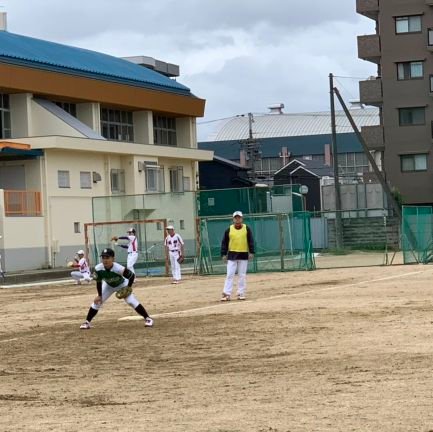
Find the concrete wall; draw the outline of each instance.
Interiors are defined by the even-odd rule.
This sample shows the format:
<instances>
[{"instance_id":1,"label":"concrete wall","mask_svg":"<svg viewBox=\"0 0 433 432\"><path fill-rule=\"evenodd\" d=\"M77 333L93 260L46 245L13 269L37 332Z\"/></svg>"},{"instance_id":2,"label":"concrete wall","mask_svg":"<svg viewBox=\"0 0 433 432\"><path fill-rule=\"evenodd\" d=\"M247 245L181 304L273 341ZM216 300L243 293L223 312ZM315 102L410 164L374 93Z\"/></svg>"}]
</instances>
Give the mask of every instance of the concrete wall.
<instances>
[{"instance_id":1,"label":"concrete wall","mask_svg":"<svg viewBox=\"0 0 433 432\"><path fill-rule=\"evenodd\" d=\"M20 94L11 94L10 97L11 123L11 134L12 138L30 137L33 122L31 110L32 110L32 95L27 93L22 93Z\"/></svg>"},{"instance_id":2,"label":"concrete wall","mask_svg":"<svg viewBox=\"0 0 433 432\"><path fill-rule=\"evenodd\" d=\"M344 248L366 248L383 245L387 244L388 248L399 248L400 225L398 219L393 217L387 217L385 226L383 217L372 217L368 218L353 218L343 219L343 244ZM335 236L335 219L327 219L328 235L328 248L332 249L336 247Z\"/></svg>"}]
</instances>

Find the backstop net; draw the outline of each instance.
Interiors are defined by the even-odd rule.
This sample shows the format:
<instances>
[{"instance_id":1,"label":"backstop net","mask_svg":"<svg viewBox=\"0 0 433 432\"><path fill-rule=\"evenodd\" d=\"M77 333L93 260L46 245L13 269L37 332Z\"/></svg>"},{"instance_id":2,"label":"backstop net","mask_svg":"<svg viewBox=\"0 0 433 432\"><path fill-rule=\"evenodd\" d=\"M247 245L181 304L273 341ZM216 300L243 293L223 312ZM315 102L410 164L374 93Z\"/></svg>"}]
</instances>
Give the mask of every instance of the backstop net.
<instances>
[{"instance_id":1,"label":"backstop net","mask_svg":"<svg viewBox=\"0 0 433 432\"><path fill-rule=\"evenodd\" d=\"M416 263L427 263L433 261L433 208L428 206L403 206L402 211L402 246L404 261L405 264Z\"/></svg>"},{"instance_id":2,"label":"backstop net","mask_svg":"<svg viewBox=\"0 0 433 432\"><path fill-rule=\"evenodd\" d=\"M127 249L123 247L127 245L129 241L120 239L116 242L111 241L112 237L126 237L128 228L135 228L138 244L138 260L134 267L137 275L145 276L160 275L168 275L168 261L165 250L164 243L167 223L166 219L150 219L148 220L120 221L91 223L85 224L85 243L89 264L93 267L100 262L100 254L103 249L109 247L115 251L116 255L116 261L126 266L127 258Z\"/></svg>"},{"instance_id":3,"label":"backstop net","mask_svg":"<svg viewBox=\"0 0 433 432\"><path fill-rule=\"evenodd\" d=\"M292 214L269 214L245 215L244 222L252 229L255 246L255 258L249 262L248 272L311 270L315 268L314 257L311 239L309 213L300 212ZM207 217L197 219L198 245L197 272L201 274L225 274L226 266L221 257L221 244L225 230L229 227L232 222L231 217Z\"/></svg>"}]
</instances>

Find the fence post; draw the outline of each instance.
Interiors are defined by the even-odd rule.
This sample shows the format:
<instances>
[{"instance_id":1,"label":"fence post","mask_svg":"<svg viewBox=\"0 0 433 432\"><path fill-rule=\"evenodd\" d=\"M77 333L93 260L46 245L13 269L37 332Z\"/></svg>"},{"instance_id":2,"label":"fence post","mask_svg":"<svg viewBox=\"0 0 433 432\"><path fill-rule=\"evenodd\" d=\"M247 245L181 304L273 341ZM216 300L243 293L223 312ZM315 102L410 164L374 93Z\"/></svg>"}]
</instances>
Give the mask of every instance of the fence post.
<instances>
[{"instance_id":1,"label":"fence post","mask_svg":"<svg viewBox=\"0 0 433 432\"><path fill-rule=\"evenodd\" d=\"M279 230L280 250L280 257L281 267L281 271L285 271L284 254L285 249L284 246L284 234L282 220L283 215L281 214L277 214Z\"/></svg>"}]
</instances>

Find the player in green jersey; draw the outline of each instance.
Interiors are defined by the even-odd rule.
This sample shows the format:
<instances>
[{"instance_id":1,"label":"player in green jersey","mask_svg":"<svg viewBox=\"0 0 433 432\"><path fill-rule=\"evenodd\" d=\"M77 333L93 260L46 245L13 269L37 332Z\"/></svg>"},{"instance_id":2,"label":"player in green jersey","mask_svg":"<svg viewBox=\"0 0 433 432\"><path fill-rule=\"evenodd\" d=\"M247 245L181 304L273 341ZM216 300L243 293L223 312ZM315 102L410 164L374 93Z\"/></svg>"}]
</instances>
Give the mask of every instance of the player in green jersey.
<instances>
[{"instance_id":1,"label":"player in green jersey","mask_svg":"<svg viewBox=\"0 0 433 432\"><path fill-rule=\"evenodd\" d=\"M96 315L102 306L111 295L127 287L132 287L136 275L126 268L114 261L115 257L114 250L107 248L101 252L102 263L96 265L94 278L96 281L97 292L98 294L88 312L85 323L81 324L80 329L91 329L91 321ZM129 294L124 297L124 301L133 308L140 315L145 319L145 326L149 327L153 327L153 321L150 317L145 309L133 294L131 289Z\"/></svg>"}]
</instances>

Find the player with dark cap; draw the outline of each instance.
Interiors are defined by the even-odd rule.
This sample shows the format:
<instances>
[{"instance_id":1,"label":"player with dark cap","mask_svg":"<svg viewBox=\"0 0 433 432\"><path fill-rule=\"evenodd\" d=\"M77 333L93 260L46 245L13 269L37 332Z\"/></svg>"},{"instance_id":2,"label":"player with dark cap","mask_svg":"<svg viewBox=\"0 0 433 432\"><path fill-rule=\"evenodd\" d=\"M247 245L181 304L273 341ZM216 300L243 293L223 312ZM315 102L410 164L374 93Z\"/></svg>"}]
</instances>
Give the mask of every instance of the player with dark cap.
<instances>
[{"instance_id":1,"label":"player with dark cap","mask_svg":"<svg viewBox=\"0 0 433 432\"><path fill-rule=\"evenodd\" d=\"M114 261L115 257L114 251L108 247L101 252L102 263L96 264L94 278L96 281L97 295L88 312L85 323L81 324L80 329L91 329L90 323L102 306L112 294L116 293L117 298L122 299L136 311L140 315L144 317L146 327L153 327L153 321L150 317L145 309L132 292L132 286L135 279L135 274L126 268Z\"/></svg>"}]
</instances>

